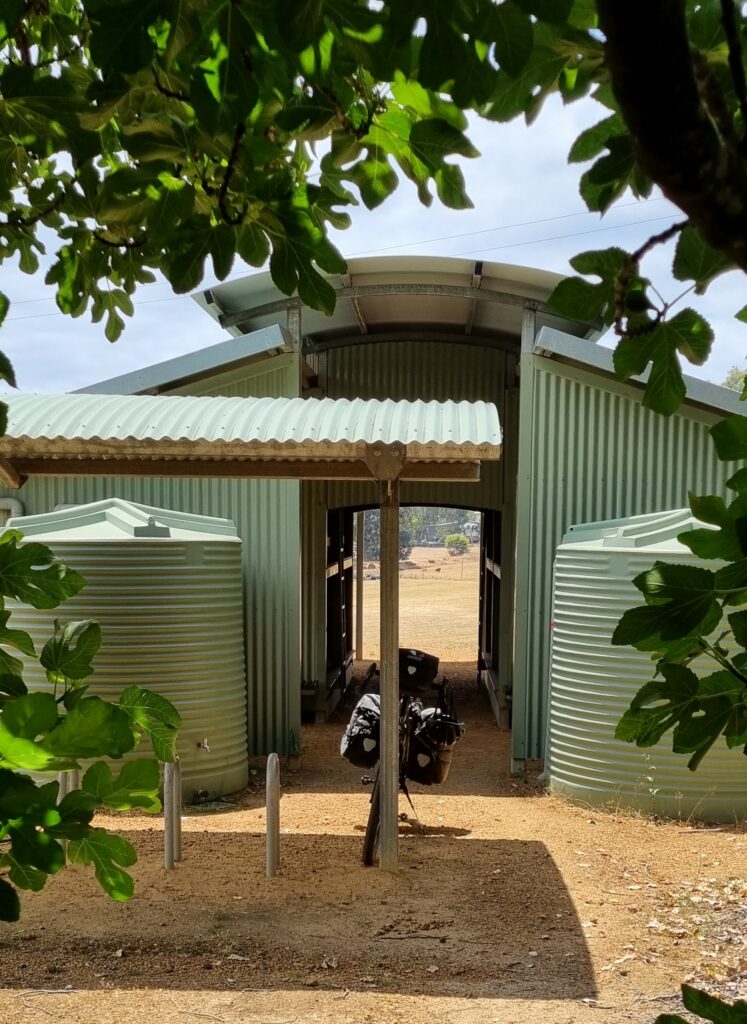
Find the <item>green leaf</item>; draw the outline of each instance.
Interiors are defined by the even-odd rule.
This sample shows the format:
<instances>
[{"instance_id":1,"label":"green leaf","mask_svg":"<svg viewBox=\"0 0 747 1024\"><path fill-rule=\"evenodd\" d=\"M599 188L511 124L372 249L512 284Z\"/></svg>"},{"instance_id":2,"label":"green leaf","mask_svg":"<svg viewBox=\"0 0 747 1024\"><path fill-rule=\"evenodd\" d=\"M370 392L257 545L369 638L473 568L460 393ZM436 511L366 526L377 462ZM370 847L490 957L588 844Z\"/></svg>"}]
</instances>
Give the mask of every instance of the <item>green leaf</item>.
<instances>
[{"instance_id":1,"label":"green leaf","mask_svg":"<svg viewBox=\"0 0 747 1024\"><path fill-rule=\"evenodd\" d=\"M36 806L38 800L39 788L30 777L0 767L0 817L7 820L22 817L30 807Z\"/></svg>"},{"instance_id":2,"label":"green leaf","mask_svg":"<svg viewBox=\"0 0 747 1024\"><path fill-rule=\"evenodd\" d=\"M62 846L54 837L31 821L24 821L22 825L10 824L8 834L11 840L11 849L13 858L21 864L27 865L49 874L57 873L65 864L65 856Z\"/></svg>"},{"instance_id":3,"label":"green leaf","mask_svg":"<svg viewBox=\"0 0 747 1024\"><path fill-rule=\"evenodd\" d=\"M53 608L82 589L85 584L83 577L56 559L50 549L39 543L21 543L22 534L15 530L6 530L0 537L0 593L42 609Z\"/></svg>"},{"instance_id":4,"label":"green leaf","mask_svg":"<svg viewBox=\"0 0 747 1024\"><path fill-rule=\"evenodd\" d=\"M747 557L721 567L715 574L714 581L716 591L725 605L738 605L744 603L747 598Z\"/></svg>"},{"instance_id":5,"label":"green leaf","mask_svg":"<svg viewBox=\"0 0 747 1024\"><path fill-rule=\"evenodd\" d=\"M479 153L463 132L455 128L445 120L432 118L418 121L413 125L410 134L410 146L416 157L432 172L441 167L446 157L455 153L465 157L478 157Z\"/></svg>"},{"instance_id":6,"label":"green leaf","mask_svg":"<svg viewBox=\"0 0 747 1024\"><path fill-rule=\"evenodd\" d=\"M251 266L259 267L263 266L267 259L270 251L268 238L264 231L258 226L254 224L246 224L239 227L237 239L237 252L242 259Z\"/></svg>"},{"instance_id":7,"label":"green leaf","mask_svg":"<svg viewBox=\"0 0 747 1024\"><path fill-rule=\"evenodd\" d=\"M548 305L556 312L563 316L577 320L586 321L594 321L599 317L607 303L607 291L604 285L591 283L579 277L568 277L558 283L548 298Z\"/></svg>"},{"instance_id":8,"label":"green leaf","mask_svg":"<svg viewBox=\"0 0 747 1024\"><path fill-rule=\"evenodd\" d=\"M8 766L30 771L38 771L51 770L58 767L67 767L66 763L61 761L52 754L48 752L39 744L32 740L16 736L7 729L4 721L5 709L0 720L0 766Z\"/></svg>"},{"instance_id":9,"label":"green leaf","mask_svg":"<svg viewBox=\"0 0 747 1024\"><path fill-rule=\"evenodd\" d=\"M175 707L167 700L159 694L138 686L131 686L122 693L119 704L123 712L129 716L132 722L150 738L156 757L163 762L171 762L175 761L177 731L181 724L181 717Z\"/></svg>"},{"instance_id":10,"label":"green leaf","mask_svg":"<svg viewBox=\"0 0 747 1024\"><path fill-rule=\"evenodd\" d=\"M706 242L696 228L688 225L680 234L675 252L672 272L675 279L682 281L695 280L695 294L703 294L713 279L733 267L733 263L720 251L713 248Z\"/></svg>"},{"instance_id":11,"label":"green leaf","mask_svg":"<svg viewBox=\"0 0 747 1024\"><path fill-rule=\"evenodd\" d=\"M0 877L0 920L8 922L17 922L20 918L20 902L16 890L4 879Z\"/></svg>"},{"instance_id":12,"label":"green leaf","mask_svg":"<svg viewBox=\"0 0 747 1024\"><path fill-rule=\"evenodd\" d=\"M195 200L195 190L191 185L164 173L162 191L156 193L159 198L147 209L146 222L149 241L157 246L166 245L172 240L174 232L178 225L188 220L192 213Z\"/></svg>"},{"instance_id":13,"label":"green leaf","mask_svg":"<svg viewBox=\"0 0 747 1024\"><path fill-rule=\"evenodd\" d=\"M495 56L499 65L512 77L519 75L526 65L531 55L534 41L532 24L528 15L516 4L508 0L492 8L492 18L489 24L490 30L495 47Z\"/></svg>"},{"instance_id":14,"label":"green leaf","mask_svg":"<svg viewBox=\"0 0 747 1024\"><path fill-rule=\"evenodd\" d=\"M132 877L121 868L132 866L137 860L137 855L133 846L122 837L110 834L101 828L91 829L85 838L70 842L68 846L68 856L71 863L87 865L93 864L97 880L106 893L115 901L122 902L131 898L134 889Z\"/></svg>"},{"instance_id":15,"label":"green leaf","mask_svg":"<svg viewBox=\"0 0 747 1024\"><path fill-rule=\"evenodd\" d=\"M46 874L33 866L23 863L10 854L7 854L8 865L10 869L9 876L14 885L19 888L34 891L39 891L44 887L46 880Z\"/></svg>"},{"instance_id":16,"label":"green leaf","mask_svg":"<svg viewBox=\"0 0 747 1024\"><path fill-rule=\"evenodd\" d=\"M610 138L621 134L624 129L624 123L618 114L613 114L584 131L577 137L572 146L568 156L568 163L583 162L591 159L605 149Z\"/></svg>"},{"instance_id":17,"label":"green leaf","mask_svg":"<svg viewBox=\"0 0 747 1024\"><path fill-rule=\"evenodd\" d=\"M714 332L708 323L701 315L691 308L685 308L661 326L666 328L666 336L669 342L686 358L695 365L703 365L709 357L714 339Z\"/></svg>"},{"instance_id":18,"label":"green leaf","mask_svg":"<svg viewBox=\"0 0 747 1024\"><path fill-rule=\"evenodd\" d=\"M698 496L690 494L690 506L694 516L703 522L715 525L720 529L697 529L686 531L677 538L700 558L735 561L747 555L747 522L738 509L742 502L736 501L732 507L728 507L721 496Z\"/></svg>"},{"instance_id":19,"label":"green leaf","mask_svg":"<svg viewBox=\"0 0 747 1024\"><path fill-rule=\"evenodd\" d=\"M616 738L628 742L634 742L639 746L653 746L682 718L697 709L698 678L694 672L684 666L662 664L661 669L663 678L646 683L635 695L628 710L618 724L615 733Z\"/></svg>"},{"instance_id":20,"label":"green leaf","mask_svg":"<svg viewBox=\"0 0 747 1024\"><path fill-rule=\"evenodd\" d=\"M93 797L98 804L121 811L140 808L150 813L158 812L162 807L158 796L160 784L160 774L158 761L138 759L127 762L117 777L113 778L112 772L108 764L102 761L96 763L89 768L83 777L82 790Z\"/></svg>"},{"instance_id":21,"label":"green leaf","mask_svg":"<svg viewBox=\"0 0 747 1024\"><path fill-rule=\"evenodd\" d=\"M27 694L7 703L4 708L2 722L4 729L13 736L32 740L54 728L58 720L58 711L56 701L51 693L39 692Z\"/></svg>"},{"instance_id":22,"label":"green leaf","mask_svg":"<svg viewBox=\"0 0 747 1024\"><path fill-rule=\"evenodd\" d=\"M686 1009L716 1024L744 1024L747 1012L747 1003L741 1000L730 1006L719 998L708 994L689 985L683 983L682 990L683 1003Z\"/></svg>"},{"instance_id":23,"label":"green leaf","mask_svg":"<svg viewBox=\"0 0 747 1024\"><path fill-rule=\"evenodd\" d=\"M747 417L739 415L732 415L720 421L709 429L715 443L719 459L726 461L747 459Z\"/></svg>"},{"instance_id":24,"label":"green leaf","mask_svg":"<svg viewBox=\"0 0 747 1024\"><path fill-rule=\"evenodd\" d=\"M49 733L43 743L43 748L56 756L78 758L106 756L117 758L134 748L135 741L130 718L123 710L96 697L86 697L76 703L55 729Z\"/></svg>"},{"instance_id":25,"label":"green leaf","mask_svg":"<svg viewBox=\"0 0 747 1024\"><path fill-rule=\"evenodd\" d=\"M453 209L472 209L474 205L467 194L463 175L461 169L455 165L446 164L434 173L434 178L439 198L446 207Z\"/></svg>"},{"instance_id":26,"label":"green leaf","mask_svg":"<svg viewBox=\"0 0 747 1024\"><path fill-rule=\"evenodd\" d=\"M358 188L363 202L368 209L374 209L387 199L398 186L398 179L397 175L386 158L380 159L370 158L358 162L347 172L346 177L353 181Z\"/></svg>"},{"instance_id":27,"label":"green leaf","mask_svg":"<svg viewBox=\"0 0 747 1024\"><path fill-rule=\"evenodd\" d=\"M213 230L210 237L210 248L215 276L219 280L223 280L231 271L236 250L237 234L235 227L224 225L218 225Z\"/></svg>"},{"instance_id":28,"label":"green leaf","mask_svg":"<svg viewBox=\"0 0 747 1024\"><path fill-rule=\"evenodd\" d=\"M46 670L47 678L52 685L64 684L74 684L86 678L94 672L91 662L101 645L101 627L96 621L88 619L68 623L45 644L40 657L40 663Z\"/></svg>"},{"instance_id":29,"label":"green leaf","mask_svg":"<svg viewBox=\"0 0 747 1024\"><path fill-rule=\"evenodd\" d=\"M312 308L319 310L329 316L334 312L336 301L334 288L309 264L299 261L297 265L298 277L298 293L303 302Z\"/></svg>"}]
</instances>

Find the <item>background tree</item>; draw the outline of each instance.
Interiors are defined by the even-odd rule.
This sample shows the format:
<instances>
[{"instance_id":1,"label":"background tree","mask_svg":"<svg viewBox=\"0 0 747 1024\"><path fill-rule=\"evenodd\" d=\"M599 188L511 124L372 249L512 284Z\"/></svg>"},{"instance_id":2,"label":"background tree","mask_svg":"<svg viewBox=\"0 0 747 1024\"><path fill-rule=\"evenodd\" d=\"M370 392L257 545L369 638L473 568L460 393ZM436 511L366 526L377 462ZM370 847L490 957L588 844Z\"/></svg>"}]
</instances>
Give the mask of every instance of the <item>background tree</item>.
<instances>
[{"instance_id":1,"label":"background tree","mask_svg":"<svg viewBox=\"0 0 747 1024\"><path fill-rule=\"evenodd\" d=\"M725 378L721 381L721 385L730 389L741 392L744 386L747 371L743 370L734 365L728 373Z\"/></svg>"}]
</instances>

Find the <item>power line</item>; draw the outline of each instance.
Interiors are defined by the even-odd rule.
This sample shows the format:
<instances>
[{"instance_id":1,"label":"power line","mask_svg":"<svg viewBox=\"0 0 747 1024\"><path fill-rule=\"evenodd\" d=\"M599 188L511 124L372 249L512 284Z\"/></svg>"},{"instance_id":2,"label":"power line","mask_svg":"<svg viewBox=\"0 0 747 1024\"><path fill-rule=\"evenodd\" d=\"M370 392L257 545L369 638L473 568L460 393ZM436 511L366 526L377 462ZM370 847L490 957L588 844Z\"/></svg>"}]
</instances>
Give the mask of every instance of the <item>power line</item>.
<instances>
[{"instance_id":1,"label":"power line","mask_svg":"<svg viewBox=\"0 0 747 1024\"><path fill-rule=\"evenodd\" d=\"M597 228L511 243L483 249L472 249L456 253L448 254L448 256L455 256L472 255L477 253L492 252L523 246L538 244L610 231L619 231L632 227L669 220L669 216L634 221ZM56 311L19 317L7 317L5 323L21 321L31 319L46 318L66 315L57 309ZM190 297L183 295L170 296L159 299L142 300L132 304L137 307L148 304L181 301ZM428 244L414 242L409 245ZM382 250L370 250L374 253ZM548 218L552 220L561 218ZM541 220L534 223L542 223ZM356 254L365 255L369 253ZM473 232L477 234L482 232Z\"/></svg>"},{"instance_id":2,"label":"power line","mask_svg":"<svg viewBox=\"0 0 747 1024\"><path fill-rule=\"evenodd\" d=\"M405 242L370 250L362 251L352 254L351 258L368 255L374 253L391 251L421 245L427 245L447 241L504 231L551 222L579 217L587 217L592 215L593 211L580 210L575 212L497 226L472 231ZM663 196L651 199L620 204L614 209L619 209L664 201ZM20 300L13 300L12 305L16 306L54 301L54 295L49 297ZM168 286L159 282L143 285L144 288ZM528 242L514 244L532 244ZM147 301L163 301L161 300L143 300ZM233 280L229 277L225 280Z\"/></svg>"},{"instance_id":3,"label":"power line","mask_svg":"<svg viewBox=\"0 0 747 1024\"><path fill-rule=\"evenodd\" d=\"M430 244L443 241L447 241L518 228L583 216L591 216L594 211L577 211L577 212L493 227L416 241L400 243L371 250L364 251L353 254L355 256L363 256L373 253L390 251L418 245ZM619 204L616 209L664 201L663 196L653 199L637 201L633 201L629 203Z\"/></svg>"}]
</instances>

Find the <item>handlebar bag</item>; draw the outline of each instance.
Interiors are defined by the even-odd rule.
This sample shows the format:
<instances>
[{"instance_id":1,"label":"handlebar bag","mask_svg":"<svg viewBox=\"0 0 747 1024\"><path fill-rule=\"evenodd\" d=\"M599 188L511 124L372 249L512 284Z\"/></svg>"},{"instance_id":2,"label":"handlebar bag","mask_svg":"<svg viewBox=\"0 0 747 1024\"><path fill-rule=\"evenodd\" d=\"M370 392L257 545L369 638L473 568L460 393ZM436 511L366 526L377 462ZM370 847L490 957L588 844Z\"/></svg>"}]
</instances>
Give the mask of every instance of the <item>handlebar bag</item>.
<instances>
[{"instance_id":1,"label":"handlebar bag","mask_svg":"<svg viewBox=\"0 0 747 1024\"><path fill-rule=\"evenodd\" d=\"M380 696L376 694L365 694L360 699L354 709L340 744L340 753L353 765L360 768L373 768L379 759L380 749Z\"/></svg>"}]
</instances>

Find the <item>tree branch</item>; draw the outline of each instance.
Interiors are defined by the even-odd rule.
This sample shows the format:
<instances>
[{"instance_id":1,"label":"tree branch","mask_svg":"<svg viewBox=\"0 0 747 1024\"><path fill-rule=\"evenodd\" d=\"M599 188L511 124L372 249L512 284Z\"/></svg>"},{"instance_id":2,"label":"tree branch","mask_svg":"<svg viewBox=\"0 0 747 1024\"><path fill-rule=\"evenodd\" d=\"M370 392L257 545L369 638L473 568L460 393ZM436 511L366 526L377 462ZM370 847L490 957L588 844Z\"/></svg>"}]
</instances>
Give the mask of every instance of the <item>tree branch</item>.
<instances>
[{"instance_id":1,"label":"tree branch","mask_svg":"<svg viewBox=\"0 0 747 1024\"><path fill-rule=\"evenodd\" d=\"M652 332L657 326L668 307L660 310L651 322L634 328L624 326L625 309L624 304L627 287L631 279L639 270L640 261L652 248L669 240L682 231L690 223L686 220L674 224L661 232L652 236L636 250L628 256L622 265L615 281L615 316L614 327L616 335L630 337L639 336Z\"/></svg>"},{"instance_id":2,"label":"tree branch","mask_svg":"<svg viewBox=\"0 0 747 1024\"><path fill-rule=\"evenodd\" d=\"M737 9L733 0L721 0L722 22L728 45L729 53L729 65L732 78L738 99L743 122L742 138L745 139L745 131L747 131L747 85L743 60L743 54L739 27L737 23Z\"/></svg>"},{"instance_id":3,"label":"tree branch","mask_svg":"<svg viewBox=\"0 0 747 1024\"><path fill-rule=\"evenodd\" d=\"M686 26L686 0L663 0L653 5L645 0L597 0L600 24L606 38L606 56L613 90L632 140L634 151L643 170L685 214L708 242L747 272L747 159L735 141L727 139L712 116L697 84Z\"/></svg>"},{"instance_id":4,"label":"tree branch","mask_svg":"<svg viewBox=\"0 0 747 1024\"><path fill-rule=\"evenodd\" d=\"M221 215L225 223L231 226L236 226L242 222L247 209L246 202L240 214L233 216L228 209L227 195L232 175L237 166L246 129L245 124L241 123L236 126L233 145L218 194L218 202Z\"/></svg>"}]
</instances>

